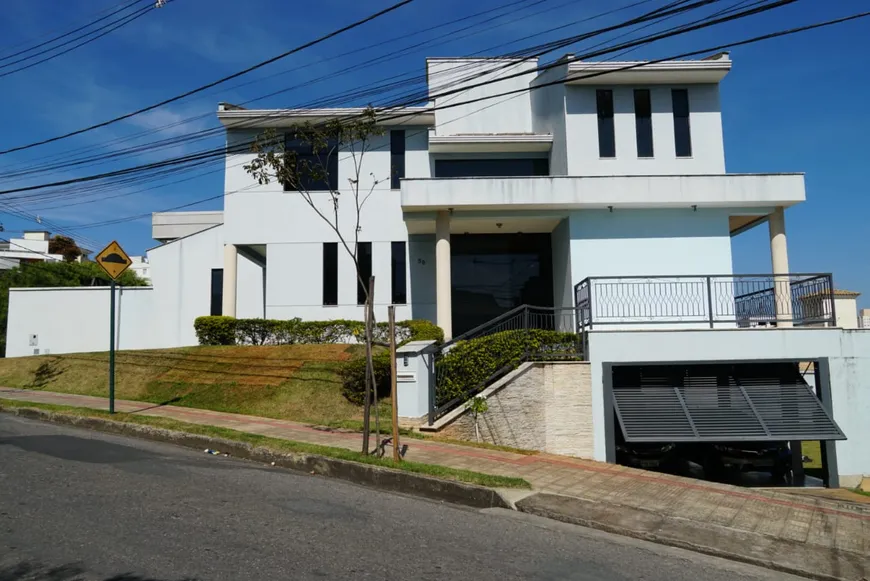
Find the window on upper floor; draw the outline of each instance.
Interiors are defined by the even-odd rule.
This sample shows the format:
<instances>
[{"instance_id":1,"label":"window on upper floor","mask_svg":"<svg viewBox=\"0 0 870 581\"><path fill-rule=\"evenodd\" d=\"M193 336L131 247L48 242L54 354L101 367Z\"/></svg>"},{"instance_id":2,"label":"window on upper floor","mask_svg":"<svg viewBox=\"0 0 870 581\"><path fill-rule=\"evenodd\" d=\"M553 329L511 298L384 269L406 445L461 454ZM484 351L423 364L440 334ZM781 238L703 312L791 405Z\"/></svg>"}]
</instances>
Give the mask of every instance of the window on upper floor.
<instances>
[{"instance_id":1,"label":"window on upper floor","mask_svg":"<svg viewBox=\"0 0 870 581\"><path fill-rule=\"evenodd\" d=\"M614 121L613 90L600 89L596 91L598 127L599 155L602 158L612 158L616 156L615 145L615 130Z\"/></svg>"},{"instance_id":2,"label":"window on upper floor","mask_svg":"<svg viewBox=\"0 0 870 581\"><path fill-rule=\"evenodd\" d=\"M359 267L359 276L357 280L357 301L360 306L366 303L367 288L372 274L372 242L359 242L357 249L357 259Z\"/></svg>"},{"instance_id":3,"label":"window on upper floor","mask_svg":"<svg viewBox=\"0 0 870 581\"><path fill-rule=\"evenodd\" d=\"M210 312L210 315L214 316L218 316L222 315L223 287L223 269L212 269L211 274Z\"/></svg>"},{"instance_id":4,"label":"window on upper floor","mask_svg":"<svg viewBox=\"0 0 870 581\"><path fill-rule=\"evenodd\" d=\"M323 243L322 268L322 301L323 305L338 305L338 243Z\"/></svg>"},{"instance_id":5,"label":"window on upper floor","mask_svg":"<svg viewBox=\"0 0 870 581\"><path fill-rule=\"evenodd\" d=\"M651 98L649 89L636 89L634 92L634 103L636 128L637 154L639 158L652 158L654 155L653 136L651 112Z\"/></svg>"},{"instance_id":6,"label":"window on upper floor","mask_svg":"<svg viewBox=\"0 0 870 581\"><path fill-rule=\"evenodd\" d=\"M338 150L337 143L332 141L315 153L311 144L298 139L295 135L287 134L285 141L285 151L295 153L297 174L296 179L299 181L295 184L284 184L284 191L334 191L338 189Z\"/></svg>"},{"instance_id":7,"label":"window on upper floor","mask_svg":"<svg viewBox=\"0 0 870 581\"><path fill-rule=\"evenodd\" d=\"M401 241L391 243L391 302L394 304L407 304L407 274L406 243Z\"/></svg>"},{"instance_id":8,"label":"window on upper floor","mask_svg":"<svg viewBox=\"0 0 870 581\"><path fill-rule=\"evenodd\" d=\"M390 170L391 182L391 189L400 189L400 180L405 177L405 130L392 130L390 134L391 166Z\"/></svg>"},{"instance_id":9,"label":"window on upper floor","mask_svg":"<svg viewBox=\"0 0 870 581\"><path fill-rule=\"evenodd\" d=\"M440 178L465 177L506 177L545 176L549 175L549 160L545 158L499 158L495 159L435 159L435 177Z\"/></svg>"},{"instance_id":10,"label":"window on upper floor","mask_svg":"<svg viewBox=\"0 0 870 581\"><path fill-rule=\"evenodd\" d=\"M692 157L692 151L688 89L672 89L672 96L674 125L675 145L676 157Z\"/></svg>"}]
</instances>

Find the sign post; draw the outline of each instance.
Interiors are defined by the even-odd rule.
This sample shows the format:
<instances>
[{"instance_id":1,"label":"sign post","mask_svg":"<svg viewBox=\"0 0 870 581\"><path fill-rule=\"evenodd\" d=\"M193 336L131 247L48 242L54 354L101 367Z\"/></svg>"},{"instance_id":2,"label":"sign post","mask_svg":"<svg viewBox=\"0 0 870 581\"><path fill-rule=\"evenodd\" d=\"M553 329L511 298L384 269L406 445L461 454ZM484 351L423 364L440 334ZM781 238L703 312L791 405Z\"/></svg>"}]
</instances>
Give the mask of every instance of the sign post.
<instances>
[{"instance_id":1,"label":"sign post","mask_svg":"<svg viewBox=\"0 0 870 581\"><path fill-rule=\"evenodd\" d=\"M110 276L110 322L109 371L109 413L114 414L115 373L116 322L116 279L131 266L132 261L115 240L95 256L96 263Z\"/></svg>"}]
</instances>

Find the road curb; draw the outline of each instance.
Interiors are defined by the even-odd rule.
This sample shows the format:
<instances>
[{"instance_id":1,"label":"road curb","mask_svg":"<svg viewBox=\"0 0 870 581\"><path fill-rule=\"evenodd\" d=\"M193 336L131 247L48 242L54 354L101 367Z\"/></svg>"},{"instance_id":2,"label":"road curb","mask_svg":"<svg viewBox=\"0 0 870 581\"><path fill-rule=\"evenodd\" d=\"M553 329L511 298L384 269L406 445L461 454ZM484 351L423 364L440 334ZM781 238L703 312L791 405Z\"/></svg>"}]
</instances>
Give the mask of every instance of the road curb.
<instances>
[{"instance_id":1,"label":"road curb","mask_svg":"<svg viewBox=\"0 0 870 581\"><path fill-rule=\"evenodd\" d=\"M821 581L862 581L868 572L862 556L845 551L804 544L770 536L687 520L644 510L612 505L552 494L537 493L515 502L515 509L522 512L603 531L740 562ZM728 550L728 546L738 548L743 552Z\"/></svg>"},{"instance_id":2,"label":"road curb","mask_svg":"<svg viewBox=\"0 0 870 581\"><path fill-rule=\"evenodd\" d=\"M11 414L19 417L114 434L173 444L198 450L209 449L219 450L234 457L316 475L339 479L382 490L407 494L474 508L512 508L511 504L496 489L356 462L303 453L283 453L231 440L99 418L59 414L35 408L4 408L0 405L0 412Z\"/></svg>"}]
</instances>

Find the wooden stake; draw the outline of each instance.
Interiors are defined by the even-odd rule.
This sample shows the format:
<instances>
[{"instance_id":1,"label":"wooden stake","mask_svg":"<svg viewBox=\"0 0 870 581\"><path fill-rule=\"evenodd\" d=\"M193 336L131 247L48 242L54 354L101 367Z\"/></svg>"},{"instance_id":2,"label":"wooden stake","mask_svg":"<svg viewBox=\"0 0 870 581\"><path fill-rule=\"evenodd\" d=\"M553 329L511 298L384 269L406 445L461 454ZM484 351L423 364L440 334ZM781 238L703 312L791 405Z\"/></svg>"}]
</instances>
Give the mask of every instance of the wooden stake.
<instances>
[{"instance_id":1,"label":"wooden stake","mask_svg":"<svg viewBox=\"0 0 870 581\"><path fill-rule=\"evenodd\" d=\"M390 342L390 356L391 390L392 426L393 454L393 460L398 463L401 460L400 451L398 417L397 386L396 336L395 321L395 305L389 305L388 311Z\"/></svg>"}]
</instances>

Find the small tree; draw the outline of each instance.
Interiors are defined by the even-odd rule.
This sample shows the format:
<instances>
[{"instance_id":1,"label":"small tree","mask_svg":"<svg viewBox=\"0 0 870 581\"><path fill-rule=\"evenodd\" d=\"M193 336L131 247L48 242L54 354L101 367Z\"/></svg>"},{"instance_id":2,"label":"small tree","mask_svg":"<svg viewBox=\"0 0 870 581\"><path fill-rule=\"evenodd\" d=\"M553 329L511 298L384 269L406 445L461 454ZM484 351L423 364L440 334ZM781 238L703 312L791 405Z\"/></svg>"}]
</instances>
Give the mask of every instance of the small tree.
<instances>
[{"instance_id":1,"label":"small tree","mask_svg":"<svg viewBox=\"0 0 870 581\"><path fill-rule=\"evenodd\" d=\"M282 134L270 129L258 135L251 147L257 157L244 168L261 186L276 180L288 192L299 195L318 217L330 227L346 252L353 260L359 285L365 297L366 321L364 337L366 352L366 390L364 405L363 453L368 453L370 409L374 393L377 438L379 439L379 426L372 355L373 337L373 287L363 278L358 257L361 213L363 207L379 182L372 173L369 187L362 186L361 179L365 155L371 148L372 138L383 134L385 130L377 124L374 110L369 106L359 117L314 124L308 122L292 126ZM352 160L353 172L346 180L350 199L342 198L342 189L338 186L339 153L346 155ZM340 202L344 199L353 209L351 224L345 225L340 220Z\"/></svg>"},{"instance_id":2,"label":"small tree","mask_svg":"<svg viewBox=\"0 0 870 581\"><path fill-rule=\"evenodd\" d=\"M480 443L479 417L488 411L488 404L486 398L480 396L476 396L468 403L468 409L472 415L475 431L476 441Z\"/></svg>"},{"instance_id":3,"label":"small tree","mask_svg":"<svg viewBox=\"0 0 870 581\"><path fill-rule=\"evenodd\" d=\"M74 262L84 255L85 253L72 238L61 235L54 235L49 241L49 254L58 254L62 256L66 262Z\"/></svg>"}]
</instances>

